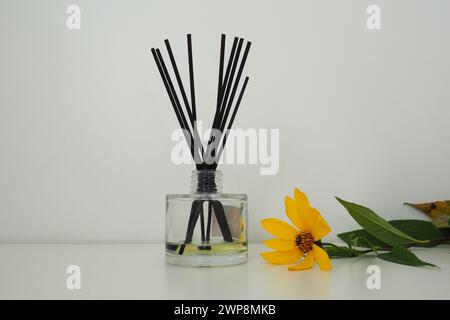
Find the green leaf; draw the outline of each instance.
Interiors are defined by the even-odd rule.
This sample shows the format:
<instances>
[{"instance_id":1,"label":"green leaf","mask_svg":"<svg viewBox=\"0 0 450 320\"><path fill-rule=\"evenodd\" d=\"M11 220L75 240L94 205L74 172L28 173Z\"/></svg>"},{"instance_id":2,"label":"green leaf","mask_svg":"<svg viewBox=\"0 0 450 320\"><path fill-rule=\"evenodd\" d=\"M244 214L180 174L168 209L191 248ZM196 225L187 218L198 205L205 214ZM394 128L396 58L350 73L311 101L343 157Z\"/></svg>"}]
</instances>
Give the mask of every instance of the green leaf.
<instances>
[{"instance_id":1,"label":"green leaf","mask_svg":"<svg viewBox=\"0 0 450 320\"><path fill-rule=\"evenodd\" d=\"M442 239L445 235L443 229L438 229L430 221L416 220L392 220L388 222L401 231L414 238L420 240L437 240ZM343 233L337 235L341 240L348 244L352 244L354 246L364 248L372 248L376 247L381 248L388 248L392 246L374 237L364 229L355 230ZM364 238L363 242L358 238Z\"/></svg>"},{"instance_id":2,"label":"green leaf","mask_svg":"<svg viewBox=\"0 0 450 320\"><path fill-rule=\"evenodd\" d=\"M338 198L336 198L347 210L359 225L370 233L374 237L393 246L400 244L415 243L427 243L427 241L419 240L413 238L393 226L370 209L357 204L351 203Z\"/></svg>"},{"instance_id":3,"label":"green leaf","mask_svg":"<svg viewBox=\"0 0 450 320\"><path fill-rule=\"evenodd\" d=\"M359 229L357 230L351 231L343 233L337 235L341 240L348 244L350 244L353 246L365 248L380 247L385 247L389 246L389 245L382 241L372 236L370 233L363 229ZM362 241L360 241L356 240L361 238L365 238L366 242ZM368 241L370 244L370 246L366 245Z\"/></svg>"},{"instance_id":4,"label":"green leaf","mask_svg":"<svg viewBox=\"0 0 450 320\"><path fill-rule=\"evenodd\" d=\"M396 246L388 253L382 253L377 255L380 259L391 262L405 265L414 266L428 266L437 267L437 266L419 259L415 254L408 250L402 247Z\"/></svg>"},{"instance_id":5,"label":"green leaf","mask_svg":"<svg viewBox=\"0 0 450 320\"><path fill-rule=\"evenodd\" d=\"M408 220L395 220L389 221L390 224L400 230L412 237L419 240L435 240L443 238L443 234L439 230L434 224L428 221L420 220L414 220L410 219Z\"/></svg>"},{"instance_id":6,"label":"green leaf","mask_svg":"<svg viewBox=\"0 0 450 320\"><path fill-rule=\"evenodd\" d=\"M364 237L358 237L353 240L354 242L354 246L358 247L367 248L371 248L376 254L381 248L381 247L374 245L366 238Z\"/></svg>"},{"instance_id":7,"label":"green leaf","mask_svg":"<svg viewBox=\"0 0 450 320\"><path fill-rule=\"evenodd\" d=\"M347 247L339 246L329 243L325 243L321 246L327 253L331 258L343 258L356 257L364 254L370 252L370 250L358 250Z\"/></svg>"}]
</instances>

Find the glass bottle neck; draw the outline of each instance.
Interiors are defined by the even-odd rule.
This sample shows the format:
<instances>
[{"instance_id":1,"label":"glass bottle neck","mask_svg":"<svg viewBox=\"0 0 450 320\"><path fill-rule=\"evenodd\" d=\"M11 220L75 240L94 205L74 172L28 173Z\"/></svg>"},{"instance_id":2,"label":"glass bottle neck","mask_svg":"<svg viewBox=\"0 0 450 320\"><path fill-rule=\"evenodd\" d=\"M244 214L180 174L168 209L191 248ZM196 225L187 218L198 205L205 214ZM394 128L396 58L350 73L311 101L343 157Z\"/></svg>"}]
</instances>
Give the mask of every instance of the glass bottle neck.
<instances>
[{"instance_id":1,"label":"glass bottle neck","mask_svg":"<svg viewBox=\"0 0 450 320\"><path fill-rule=\"evenodd\" d=\"M221 171L217 170L193 170L191 177L191 193L217 193L222 191L222 175Z\"/></svg>"}]
</instances>

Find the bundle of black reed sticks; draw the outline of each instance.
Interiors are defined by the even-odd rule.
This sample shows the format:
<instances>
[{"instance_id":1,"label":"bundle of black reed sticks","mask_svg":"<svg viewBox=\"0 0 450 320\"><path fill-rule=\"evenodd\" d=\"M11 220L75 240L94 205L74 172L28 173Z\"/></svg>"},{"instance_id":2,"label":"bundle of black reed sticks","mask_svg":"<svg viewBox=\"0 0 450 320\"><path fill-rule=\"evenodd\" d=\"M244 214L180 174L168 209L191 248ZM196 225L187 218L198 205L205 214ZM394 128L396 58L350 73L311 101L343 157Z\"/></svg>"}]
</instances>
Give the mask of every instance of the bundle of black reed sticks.
<instances>
[{"instance_id":1,"label":"bundle of black reed sticks","mask_svg":"<svg viewBox=\"0 0 450 320\"><path fill-rule=\"evenodd\" d=\"M164 41L182 100L180 100L160 50L156 48L151 49L155 61L168 95L179 124L183 132L198 171L206 170L215 171L226 144L227 137L232 127L249 79L246 77L240 89L236 102L234 103L251 44L248 40L242 54L244 39L235 37L230 52L226 66L225 65L226 36L222 34L221 39L217 99L210 137L205 149L202 142L197 129L197 112L195 94L192 45L191 34L187 34L190 100L187 96L172 49L168 40ZM204 225L203 206L204 201L198 200L192 203L191 213L188 224L185 242L180 248L179 254L183 254L185 245L191 243L196 223L200 216L201 222L202 242L208 243L210 237L212 212L214 212L225 241L229 242L233 241L222 204L215 200L208 200L208 220L206 230ZM206 187L199 182L198 192L212 192L214 188ZM208 250L208 245L203 247Z\"/></svg>"}]
</instances>

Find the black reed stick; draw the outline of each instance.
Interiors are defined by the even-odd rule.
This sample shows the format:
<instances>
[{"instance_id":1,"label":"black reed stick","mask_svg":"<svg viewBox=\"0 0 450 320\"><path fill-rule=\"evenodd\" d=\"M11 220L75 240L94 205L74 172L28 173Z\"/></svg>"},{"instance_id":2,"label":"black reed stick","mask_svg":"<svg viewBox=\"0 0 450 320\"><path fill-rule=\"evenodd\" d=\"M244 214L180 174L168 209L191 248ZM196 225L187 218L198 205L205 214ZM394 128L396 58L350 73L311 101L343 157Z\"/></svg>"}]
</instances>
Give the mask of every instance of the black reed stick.
<instances>
[{"instance_id":1,"label":"black reed stick","mask_svg":"<svg viewBox=\"0 0 450 320\"><path fill-rule=\"evenodd\" d=\"M219 66L218 87L217 96L216 115L220 108L220 103L222 98L221 95L222 90L223 74L224 63L225 45L226 37L223 33L221 36L220 56L219 61Z\"/></svg>"},{"instance_id":2,"label":"black reed stick","mask_svg":"<svg viewBox=\"0 0 450 320\"><path fill-rule=\"evenodd\" d=\"M243 70L251 45L251 42L247 42L246 48L243 56L241 62L233 87L230 98L229 99L228 104L225 111L219 131L222 132L225 126L227 118L229 114L233 101Z\"/></svg>"},{"instance_id":3,"label":"black reed stick","mask_svg":"<svg viewBox=\"0 0 450 320\"><path fill-rule=\"evenodd\" d=\"M186 94L180 75L178 69L172 50L168 39L166 39L165 42L166 47L176 78L182 97L185 104L188 115L192 123L194 118L193 116Z\"/></svg>"},{"instance_id":4,"label":"black reed stick","mask_svg":"<svg viewBox=\"0 0 450 320\"><path fill-rule=\"evenodd\" d=\"M194 121L194 123L197 119L196 108L195 91L194 78L193 64L192 45L191 34L188 34L187 37L188 56L189 72L190 84L191 100L192 110Z\"/></svg>"},{"instance_id":5,"label":"black reed stick","mask_svg":"<svg viewBox=\"0 0 450 320\"><path fill-rule=\"evenodd\" d=\"M211 229L212 221L212 204L210 200L208 203L208 210L207 223L206 238L206 242L209 242L210 240Z\"/></svg>"},{"instance_id":6,"label":"black reed stick","mask_svg":"<svg viewBox=\"0 0 450 320\"><path fill-rule=\"evenodd\" d=\"M228 59L226 71L224 76L222 80L220 92L221 93L221 97L219 103L219 110L222 103L223 98L223 94L225 90L225 87L228 82L229 77L236 50L239 38L235 37L233 41L232 47L230 53L229 59Z\"/></svg>"},{"instance_id":7,"label":"black reed stick","mask_svg":"<svg viewBox=\"0 0 450 320\"><path fill-rule=\"evenodd\" d=\"M164 60L159 49L156 49L156 53L158 57L161 64L162 69L164 73L168 84L173 96L175 103L177 109L182 120L183 124L183 129L188 130L192 138L192 133L189 128L189 126L181 106L180 102L178 98L169 73L166 66L164 62Z\"/></svg>"},{"instance_id":8,"label":"black reed stick","mask_svg":"<svg viewBox=\"0 0 450 320\"><path fill-rule=\"evenodd\" d=\"M202 161L204 157L204 152L203 145L199 136L198 136L196 123L197 119L196 108L195 92L194 77L193 62L192 45L192 41L191 34L188 34L187 37L188 60L189 68L190 90L191 96L192 115L193 117L192 122L192 126L197 138L197 143L201 144L201 147ZM204 218L203 207L200 215L201 221L201 239L203 243L205 240L205 229ZM200 167L203 168L203 162Z\"/></svg>"},{"instance_id":9,"label":"black reed stick","mask_svg":"<svg viewBox=\"0 0 450 320\"><path fill-rule=\"evenodd\" d=\"M222 120L224 113L225 107L227 103L234 77L234 76L239 58L241 49L242 49L243 40L242 37L239 41L236 53L234 57L233 62L228 80L225 91L221 106L220 113L220 119ZM216 128L220 128L220 122L218 122Z\"/></svg>"},{"instance_id":10,"label":"black reed stick","mask_svg":"<svg viewBox=\"0 0 450 320\"><path fill-rule=\"evenodd\" d=\"M179 112L177 104L176 104L174 96L171 89L170 88L167 77L162 67L162 63L155 49L152 49L151 51L153 55L155 61L157 65L159 71L167 92L177 118L180 126L183 129L185 129L185 122ZM189 145L192 157L195 158L194 151L192 147L192 135L188 136L186 130L183 130L183 133L188 144Z\"/></svg>"},{"instance_id":11,"label":"black reed stick","mask_svg":"<svg viewBox=\"0 0 450 320\"><path fill-rule=\"evenodd\" d=\"M235 37L229 59L224 81L222 84L221 99L219 108L215 115L212 127L215 131L214 132L215 134L219 128L222 121L223 115L224 106L226 103L229 94L235 71L241 48L242 47L243 39L240 39L236 51L236 42L239 40ZM206 150L206 164L211 168L217 160L215 155L217 150L218 144L221 141L218 141L217 137L212 136L213 130Z\"/></svg>"},{"instance_id":12,"label":"black reed stick","mask_svg":"<svg viewBox=\"0 0 450 320\"><path fill-rule=\"evenodd\" d=\"M219 140L216 146L218 149L220 146L220 139L222 138L225 127L232 105L240 80L245 63L251 46L251 42L247 42L246 48L244 52L238 72L236 76L231 94L227 102L226 109L224 106L224 113L222 117L222 121L219 128ZM214 159L213 168L216 168L220 157L221 153L217 152L216 156ZM226 138L223 143L225 148ZM231 125L230 128L231 130Z\"/></svg>"},{"instance_id":13,"label":"black reed stick","mask_svg":"<svg viewBox=\"0 0 450 320\"><path fill-rule=\"evenodd\" d=\"M191 212L188 223L186 235L185 239L184 244L180 246L179 253L179 255L183 255L186 245L191 243L192 241L193 236L195 227L196 224L200 214L200 210L202 210L203 203L204 202L200 200L196 200L192 202L191 208Z\"/></svg>"},{"instance_id":14,"label":"black reed stick","mask_svg":"<svg viewBox=\"0 0 450 320\"><path fill-rule=\"evenodd\" d=\"M218 92L218 96L220 96L220 99L218 99L218 104L216 107L216 112L213 120L213 124L212 126L213 128L217 128L217 122L219 121L221 105L222 105L223 97L226 85L227 85L230 74L231 66L232 66L235 54L238 41L238 37L235 37L233 43L228 61L226 70L225 75L221 82L220 88ZM209 142L210 144L211 140L211 136Z\"/></svg>"},{"instance_id":15,"label":"black reed stick","mask_svg":"<svg viewBox=\"0 0 450 320\"><path fill-rule=\"evenodd\" d=\"M189 57L190 73L191 95L191 101L192 109L191 109L178 69L172 50L170 44L169 40L165 39L165 43L167 50L177 81L185 106L191 125L195 143L198 148L201 148L200 152L201 158L196 158L195 160L197 164L202 161L204 152L203 148L195 123L196 119L195 102L195 94L193 84L194 83L192 61L192 54L191 50L187 50L190 52ZM188 49L191 48L190 43L190 35L188 35Z\"/></svg>"},{"instance_id":16,"label":"black reed stick","mask_svg":"<svg viewBox=\"0 0 450 320\"><path fill-rule=\"evenodd\" d=\"M223 236L224 240L228 242L233 242L232 236L228 224L223 206L221 202L216 200L211 200L214 211L217 220Z\"/></svg>"},{"instance_id":17,"label":"black reed stick","mask_svg":"<svg viewBox=\"0 0 450 320\"><path fill-rule=\"evenodd\" d=\"M244 93L249 79L249 77L246 77L245 79L239 95L229 123L227 128L224 134L223 139L222 146L219 150L217 154L217 159L220 159L222 153L225 147L228 134L231 129L239 107ZM217 168L218 163L214 164Z\"/></svg>"}]
</instances>

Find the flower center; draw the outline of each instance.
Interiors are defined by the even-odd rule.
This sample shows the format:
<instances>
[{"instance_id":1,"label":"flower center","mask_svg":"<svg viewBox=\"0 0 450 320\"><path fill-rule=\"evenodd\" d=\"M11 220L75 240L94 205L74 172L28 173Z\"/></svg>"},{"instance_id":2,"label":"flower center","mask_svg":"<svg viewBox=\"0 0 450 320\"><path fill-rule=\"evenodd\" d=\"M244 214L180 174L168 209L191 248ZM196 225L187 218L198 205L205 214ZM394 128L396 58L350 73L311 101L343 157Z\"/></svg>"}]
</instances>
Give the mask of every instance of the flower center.
<instances>
[{"instance_id":1,"label":"flower center","mask_svg":"<svg viewBox=\"0 0 450 320\"><path fill-rule=\"evenodd\" d=\"M312 234L308 232L301 232L296 235L295 241L295 245L305 254L312 250L314 242L314 240Z\"/></svg>"}]
</instances>

